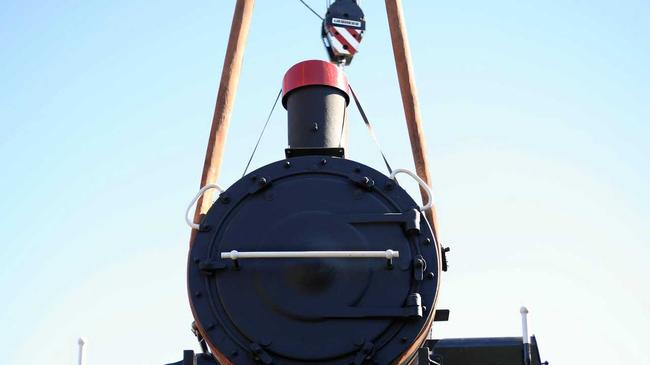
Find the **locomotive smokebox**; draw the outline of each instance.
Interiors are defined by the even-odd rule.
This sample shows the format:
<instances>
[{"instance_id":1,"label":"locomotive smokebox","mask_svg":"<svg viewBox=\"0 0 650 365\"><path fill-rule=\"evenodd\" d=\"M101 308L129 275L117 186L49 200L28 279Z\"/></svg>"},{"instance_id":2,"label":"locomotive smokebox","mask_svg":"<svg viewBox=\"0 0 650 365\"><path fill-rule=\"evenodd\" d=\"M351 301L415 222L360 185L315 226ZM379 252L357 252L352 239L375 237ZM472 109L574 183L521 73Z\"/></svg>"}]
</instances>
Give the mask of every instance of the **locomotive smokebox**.
<instances>
[{"instance_id":1,"label":"locomotive smokebox","mask_svg":"<svg viewBox=\"0 0 650 365\"><path fill-rule=\"evenodd\" d=\"M340 68L328 62L317 60L307 60L299 63L291 67L284 76L282 88L282 102L288 113L288 142L287 157L302 155L333 155L342 157L347 138L346 117L346 108L349 103L348 86L347 78Z\"/></svg>"},{"instance_id":2,"label":"locomotive smokebox","mask_svg":"<svg viewBox=\"0 0 650 365\"><path fill-rule=\"evenodd\" d=\"M198 333L219 365L411 365L428 334L435 316L435 305L441 269L435 237L426 219L421 219L421 208L394 179L359 162L329 156L342 156L345 134L345 112L351 96L345 75L334 65L321 61L306 61L293 66L284 77L282 102L288 112L289 140L288 158L263 166L238 180L224 191L201 220L188 257L188 293Z\"/></svg>"}]
</instances>

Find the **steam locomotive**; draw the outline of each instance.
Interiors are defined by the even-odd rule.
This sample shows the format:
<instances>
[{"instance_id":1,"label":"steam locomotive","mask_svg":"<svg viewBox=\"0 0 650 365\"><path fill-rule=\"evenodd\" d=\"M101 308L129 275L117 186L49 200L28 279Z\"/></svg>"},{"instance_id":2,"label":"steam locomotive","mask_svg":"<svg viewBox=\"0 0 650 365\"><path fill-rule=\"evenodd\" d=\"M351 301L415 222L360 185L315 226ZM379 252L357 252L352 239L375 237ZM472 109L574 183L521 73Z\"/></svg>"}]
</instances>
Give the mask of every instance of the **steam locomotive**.
<instances>
[{"instance_id":1,"label":"steam locomotive","mask_svg":"<svg viewBox=\"0 0 650 365\"><path fill-rule=\"evenodd\" d=\"M350 89L342 69L328 62L311 60L299 63L290 68L282 81L282 104L288 113L288 146L285 159L271 163L248 174L223 191L215 185L201 189L217 188L221 193L206 215L194 226L198 231L189 251L187 284L195 331L204 353L187 350L178 365L200 364L245 365L264 364L375 365L402 364L540 364L535 338L528 344L528 337L430 340L430 331L434 320L445 320L449 312L436 309L436 299L446 258L423 212L431 205L419 206L396 181L396 175L403 173L419 179L407 170L395 170L388 176L368 166L345 158L346 136L346 109L351 99Z\"/></svg>"}]
</instances>

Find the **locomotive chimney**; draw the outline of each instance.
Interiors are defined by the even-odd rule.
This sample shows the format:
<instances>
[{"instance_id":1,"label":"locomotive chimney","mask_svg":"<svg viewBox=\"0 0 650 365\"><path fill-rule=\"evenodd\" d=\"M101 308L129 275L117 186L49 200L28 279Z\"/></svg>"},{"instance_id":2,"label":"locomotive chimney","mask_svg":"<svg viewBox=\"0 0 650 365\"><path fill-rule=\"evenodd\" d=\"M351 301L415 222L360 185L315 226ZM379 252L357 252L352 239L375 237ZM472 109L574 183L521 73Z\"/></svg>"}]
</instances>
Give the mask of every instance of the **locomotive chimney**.
<instances>
[{"instance_id":1,"label":"locomotive chimney","mask_svg":"<svg viewBox=\"0 0 650 365\"><path fill-rule=\"evenodd\" d=\"M289 147L286 151L287 157L291 157L303 155L326 155L343 157L347 141L346 108L349 103L348 86L347 78L340 68L328 62L317 60L307 60L299 63L291 67L284 76L282 88L282 103L288 113L288 141Z\"/></svg>"}]
</instances>

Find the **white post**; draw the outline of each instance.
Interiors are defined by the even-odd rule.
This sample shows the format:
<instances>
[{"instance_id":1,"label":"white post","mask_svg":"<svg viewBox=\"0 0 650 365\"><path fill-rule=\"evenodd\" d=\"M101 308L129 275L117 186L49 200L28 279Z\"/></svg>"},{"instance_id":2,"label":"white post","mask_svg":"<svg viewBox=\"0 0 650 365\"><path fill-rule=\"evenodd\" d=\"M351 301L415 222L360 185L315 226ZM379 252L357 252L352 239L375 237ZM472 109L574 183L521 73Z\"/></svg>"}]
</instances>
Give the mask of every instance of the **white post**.
<instances>
[{"instance_id":1,"label":"white post","mask_svg":"<svg viewBox=\"0 0 650 365\"><path fill-rule=\"evenodd\" d=\"M79 338L78 341L78 347L79 345L78 352L78 365L84 365L84 346L86 342L85 341L83 338Z\"/></svg>"},{"instance_id":2,"label":"white post","mask_svg":"<svg viewBox=\"0 0 650 365\"><path fill-rule=\"evenodd\" d=\"M520 310L522 325L522 332L523 348L524 364L529 365L531 357L530 356L530 339L528 335L528 331L527 318L528 310L525 306L521 306Z\"/></svg>"}]
</instances>

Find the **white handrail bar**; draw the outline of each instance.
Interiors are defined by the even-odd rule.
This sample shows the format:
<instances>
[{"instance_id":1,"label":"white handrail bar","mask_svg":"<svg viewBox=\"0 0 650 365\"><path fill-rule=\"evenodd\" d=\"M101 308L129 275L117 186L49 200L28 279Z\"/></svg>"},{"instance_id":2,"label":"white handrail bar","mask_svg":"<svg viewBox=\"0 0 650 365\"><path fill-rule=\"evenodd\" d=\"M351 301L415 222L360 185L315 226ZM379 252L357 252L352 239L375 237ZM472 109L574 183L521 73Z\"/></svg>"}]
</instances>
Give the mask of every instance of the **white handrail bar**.
<instances>
[{"instance_id":1,"label":"white handrail bar","mask_svg":"<svg viewBox=\"0 0 650 365\"><path fill-rule=\"evenodd\" d=\"M288 258L381 258L390 260L391 259L399 257L399 252L394 250L389 249L384 251L262 251L240 252L236 250L233 250L229 252L221 252L220 257L223 259L232 259L230 260L263 258L267 259Z\"/></svg>"}]
</instances>

